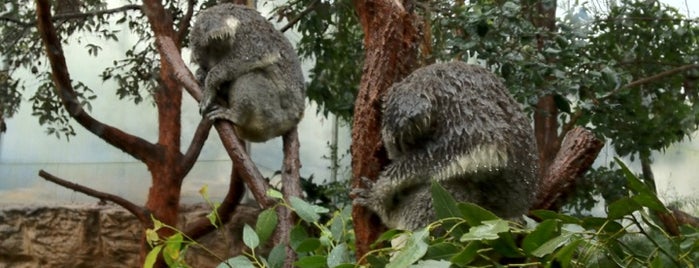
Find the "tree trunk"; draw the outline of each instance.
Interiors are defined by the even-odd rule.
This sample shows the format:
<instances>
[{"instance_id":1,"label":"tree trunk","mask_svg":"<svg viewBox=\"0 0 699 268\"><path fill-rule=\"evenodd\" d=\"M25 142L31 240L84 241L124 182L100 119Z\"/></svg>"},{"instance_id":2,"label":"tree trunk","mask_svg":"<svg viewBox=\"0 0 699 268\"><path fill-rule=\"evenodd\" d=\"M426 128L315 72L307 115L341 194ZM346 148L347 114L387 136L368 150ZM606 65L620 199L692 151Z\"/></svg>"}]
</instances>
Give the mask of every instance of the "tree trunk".
<instances>
[{"instance_id":1,"label":"tree trunk","mask_svg":"<svg viewBox=\"0 0 699 268\"><path fill-rule=\"evenodd\" d=\"M554 95L545 92L538 100L534 114L534 128L539 155L540 178L547 176L547 172L558 152L560 148L561 137L566 133L558 134L558 109L555 104ZM524 4L523 12L527 12L531 22L538 28L543 31L555 31L555 18L556 2L544 0L531 0ZM547 41L547 35L538 34L537 37L537 49L541 52L545 47ZM546 60L552 63L555 59L549 59ZM551 81L551 78L546 79Z\"/></svg>"},{"instance_id":2,"label":"tree trunk","mask_svg":"<svg viewBox=\"0 0 699 268\"><path fill-rule=\"evenodd\" d=\"M539 177L542 178L546 177L549 169L560 148L560 143L558 133L558 120L557 122L558 111L554 101L553 95L540 96L534 114L534 131L537 144L539 160Z\"/></svg>"},{"instance_id":3,"label":"tree trunk","mask_svg":"<svg viewBox=\"0 0 699 268\"><path fill-rule=\"evenodd\" d=\"M362 187L361 182L362 177L376 179L381 169L388 161L380 139L380 99L384 91L395 82L400 80L412 71L416 66L418 38L418 32L416 26L416 18L412 12L412 2L406 1L371 0L358 0L354 2L364 33L365 58L363 71L359 91L355 105L351 148L353 177L352 188ZM383 229L376 226L382 226L380 220L363 207L354 205L352 213L357 245L357 256L362 256L368 252L370 244L376 239Z\"/></svg>"}]
</instances>

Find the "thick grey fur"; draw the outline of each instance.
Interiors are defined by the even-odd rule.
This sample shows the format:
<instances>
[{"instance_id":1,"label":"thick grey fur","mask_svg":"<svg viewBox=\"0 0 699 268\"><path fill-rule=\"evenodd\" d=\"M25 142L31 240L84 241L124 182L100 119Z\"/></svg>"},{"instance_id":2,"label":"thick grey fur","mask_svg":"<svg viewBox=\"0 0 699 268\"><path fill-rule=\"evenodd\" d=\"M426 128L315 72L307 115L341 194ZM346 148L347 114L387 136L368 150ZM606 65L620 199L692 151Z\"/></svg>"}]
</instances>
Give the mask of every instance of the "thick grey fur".
<instances>
[{"instance_id":1,"label":"thick grey fur","mask_svg":"<svg viewBox=\"0 0 699 268\"><path fill-rule=\"evenodd\" d=\"M425 226L435 219L430 190L431 181L435 180L447 189L457 200L476 203L503 218L516 219L527 212L534 200L538 184L537 173L537 156L532 127L528 119L497 77L484 68L459 62L430 65L417 70L400 82L390 87L384 96L382 110L382 139L391 161L375 182L365 179L366 188L355 189L355 203L372 209L389 228L414 230Z\"/></svg>"},{"instance_id":2,"label":"thick grey fur","mask_svg":"<svg viewBox=\"0 0 699 268\"><path fill-rule=\"evenodd\" d=\"M303 75L298 57L290 42L263 17L255 10L244 6L231 4L219 4L203 11L198 15L190 35L190 41L192 52L192 61L198 64L200 68L197 72L197 77L204 86L203 98L200 104L200 113L211 119L225 119L233 122L239 136L247 141L261 142L284 134L297 125L302 117L305 106L305 92ZM225 101L217 100L219 96Z\"/></svg>"}]
</instances>

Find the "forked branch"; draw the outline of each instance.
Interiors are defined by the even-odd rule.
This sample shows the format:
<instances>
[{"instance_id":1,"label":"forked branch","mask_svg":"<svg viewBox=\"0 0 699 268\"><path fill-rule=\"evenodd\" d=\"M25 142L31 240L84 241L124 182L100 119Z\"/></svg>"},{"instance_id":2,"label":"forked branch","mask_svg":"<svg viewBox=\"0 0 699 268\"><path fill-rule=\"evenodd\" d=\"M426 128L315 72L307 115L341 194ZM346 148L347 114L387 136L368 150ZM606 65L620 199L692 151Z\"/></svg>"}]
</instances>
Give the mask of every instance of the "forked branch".
<instances>
[{"instance_id":1,"label":"forked branch","mask_svg":"<svg viewBox=\"0 0 699 268\"><path fill-rule=\"evenodd\" d=\"M85 128L111 145L120 149L134 157L146 163L157 157L157 146L136 136L126 133L119 129L105 124L90 116L83 108L71 83L71 80L63 50L55 29L52 23L50 7L48 0L37 0L37 24L39 31L51 68L53 80L58 94L63 104L69 115Z\"/></svg>"}]
</instances>

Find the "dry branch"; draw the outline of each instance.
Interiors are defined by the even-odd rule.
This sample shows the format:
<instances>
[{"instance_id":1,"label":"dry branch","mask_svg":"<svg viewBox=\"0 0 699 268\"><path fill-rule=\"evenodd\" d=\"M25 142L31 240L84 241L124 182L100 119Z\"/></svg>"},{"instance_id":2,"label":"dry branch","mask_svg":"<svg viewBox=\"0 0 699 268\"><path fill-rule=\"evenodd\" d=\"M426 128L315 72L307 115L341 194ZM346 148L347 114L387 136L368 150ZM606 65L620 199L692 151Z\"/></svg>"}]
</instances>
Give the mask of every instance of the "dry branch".
<instances>
[{"instance_id":1,"label":"dry branch","mask_svg":"<svg viewBox=\"0 0 699 268\"><path fill-rule=\"evenodd\" d=\"M119 196L114 195L95 190L57 177L43 170L39 170L39 175L46 180L62 186L69 189L103 200L110 201L124 208L135 216L145 226L149 225L151 221L149 212L145 209Z\"/></svg>"},{"instance_id":2,"label":"dry branch","mask_svg":"<svg viewBox=\"0 0 699 268\"><path fill-rule=\"evenodd\" d=\"M623 90L633 87L640 86L649 83L654 82L669 76L689 70L694 69L699 69L699 64L688 64L686 65L680 66L648 77L642 78L620 87L613 90L607 94L599 98L598 97L598 101L607 99L617 94Z\"/></svg>"},{"instance_id":3,"label":"dry branch","mask_svg":"<svg viewBox=\"0 0 699 268\"><path fill-rule=\"evenodd\" d=\"M193 136L187 151L184 155L181 161L181 165L178 168L183 171L190 170L198 158L201 151L205 142L208 138L212 125L211 121L205 118L202 118Z\"/></svg>"}]
</instances>

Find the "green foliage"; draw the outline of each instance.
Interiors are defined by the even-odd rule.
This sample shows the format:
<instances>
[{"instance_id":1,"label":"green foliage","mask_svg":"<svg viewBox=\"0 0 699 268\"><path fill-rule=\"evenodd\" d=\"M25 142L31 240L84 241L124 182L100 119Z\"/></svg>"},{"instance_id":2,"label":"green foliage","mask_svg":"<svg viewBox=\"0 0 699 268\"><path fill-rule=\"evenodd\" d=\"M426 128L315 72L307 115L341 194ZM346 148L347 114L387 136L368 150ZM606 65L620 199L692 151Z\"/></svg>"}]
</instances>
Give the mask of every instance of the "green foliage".
<instances>
[{"instance_id":1,"label":"green foliage","mask_svg":"<svg viewBox=\"0 0 699 268\"><path fill-rule=\"evenodd\" d=\"M364 55L362 39L363 33L356 16L352 1L347 0L330 2L315 0L291 1L277 8L277 13L289 19L301 18L295 25L296 29L301 35L297 48L299 54L302 58L315 61L315 65L311 69L309 73L310 80L307 86L307 95L309 99L318 103L323 114L333 113L346 121L351 121L355 96L357 95L361 73ZM305 9L310 12L304 14Z\"/></svg>"},{"instance_id":2,"label":"green foliage","mask_svg":"<svg viewBox=\"0 0 699 268\"><path fill-rule=\"evenodd\" d=\"M513 221L502 219L485 209L470 203L457 203L442 186L433 181L431 189L437 220L424 228L413 231L388 230L373 245L374 249L364 256L354 256L355 240L351 222L351 206L332 212L322 207L297 198L285 201L279 192L271 189L267 195L278 200L278 205L292 209L301 219L290 233L290 246L297 255L296 267L356 267L358 262L371 267L633 267L690 267L699 262L699 229L682 225L680 235L674 236L667 234L656 214L669 212L647 183L631 173L622 161L615 161L624 176L627 191L624 196L607 206L607 217L575 217L551 211L534 211L532 215L536 221L529 218ZM246 225L243 230L242 242L250 249L242 255L223 260L218 267L282 267L286 253L284 245L276 245L267 256L259 255L256 250L266 242L277 225L276 208L269 208L261 213L254 228ZM157 231L162 228L175 229L154 219L154 227L146 231L147 242L153 247L146 259L145 267L151 267L159 253L170 267L188 267L182 260L187 247L200 245L178 232L167 238L160 238Z\"/></svg>"},{"instance_id":3,"label":"green foliage","mask_svg":"<svg viewBox=\"0 0 699 268\"><path fill-rule=\"evenodd\" d=\"M688 20L674 8L656 3L625 0L620 5L612 7L606 17L595 17L595 22L590 29L595 35L589 39L593 45L587 50L588 56L605 59L613 70L614 79L622 85L637 80L650 77L683 65L696 64L699 60L699 29L696 20ZM643 84L626 88L615 87L613 92L600 97L601 90L594 93L604 101L592 109L588 121L596 125L607 126L596 131L611 139L618 154L623 156L636 153L647 154L651 151L664 149L671 144L679 141L696 131L699 120L699 112L696 102L699 97L696 83L691 83L699 74L699 69L695 68L675 75L653 79Z\"/></svg>"},{"instance_id":4,"label":"green foliage","mask_svg":"<svg viewBox=\"0 0 699 268\"><path fill-rule=\"evenodd\" d=\"M661 150L687 137L696 130L699 123L698 86L699 68L696 64L699 60L699 21L686 18L675 9L655 1L622 0L610 7L608 12L591 14L584 4L575 7L558 19L555 30L536 27L531 18L539 15L528 1L477 1L471 4L455 5L448 1L439 1L424 14L431 19L434 49L431 58L449 60L456 56L471 57L476 52L478 59L501 75L513 95L531 111L542 95L553 95L559 113L559 122L567 127L581 125L590 128L603 140L609 140L618 156L643 157L647 160L651 152ZM610 202L619 197L618 185L624 180L619 172L611 166L600 169L579 191L571 206L576 210L589 209L595 202L592 193L601 194Z\"/></svg>"},{"instance_id":5,"label":"green foliage","mask_svg":"<svg viewBox=\"0 0 699 268\"><path fill-rule=\"evenodd\" d=\"M699 230L685 226L681 236L669 236L663 229L660 222L652 216L656 212L666 212L667 210L647 185L629 172L623 163L618 163L627 175L628 197L619 203L610 205L607 217L589 217L577 218L549 211L534 211L537 222L529 220L527 225L517 222L511 222L495 217L489 212L473 204L451 204L447 201L441 202L437 200L449 200L448 193L438 185L432 185L432 192L436 211L440 219L424 229L405 233L390 231L379 240L403 240L405 244L387 248L376 249L363 258L373 266L420 267L426 263L447 267L500 266L524 267L690 267L699 261ZM455 225L469 229L467 233L455 233ZM463 208L457 211L454 207Z\"/></svg>"}]
</instances>

